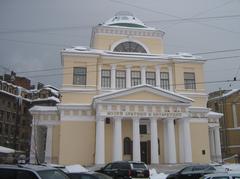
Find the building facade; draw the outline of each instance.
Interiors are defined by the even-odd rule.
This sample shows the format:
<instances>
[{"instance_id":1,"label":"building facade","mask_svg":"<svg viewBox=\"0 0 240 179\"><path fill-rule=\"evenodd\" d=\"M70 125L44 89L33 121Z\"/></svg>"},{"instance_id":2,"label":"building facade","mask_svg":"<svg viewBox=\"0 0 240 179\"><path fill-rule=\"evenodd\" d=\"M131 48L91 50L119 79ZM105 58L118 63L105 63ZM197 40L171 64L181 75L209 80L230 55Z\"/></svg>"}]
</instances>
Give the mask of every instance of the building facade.
<instances>
[{"instance_id":1,"label":"building facade","mask_svg":"<svg viewBox=\"0 0 240 179\"><path fill-rule=\"evenodd\" d=\"M215 113L210 113L206 106L208 97L203 83L203 66L205 61L200 57L185 53L181 53L170 55L164 53L163 37L164 32L147 26L131 14L125 13L119 13L104 23L93 28L91 38L90 47L77 47L65 49L61 52L61 58L64 76L61 90L62 102L55 108L49 109L37 107L30 109L35 121L47 126L49 133L46 138L47 156L46 161L62 164L70 164L79 163L84 165L103 164L111 161L122 160L130 160L143 161L149 164L198 162L203 163L210 161L209 128L209 119L215 119L211 122L217 125L219 116ZM215 146L220 150L220 144L218 139ZM221 160L221 152L217 161Z\"/></svg>"},{"instance_id":2,"label":"building facade","mask_svg":"<svg viewBox=\"0 0 240 179\"><path fill-rule=\"evenodd\" d=\"M58 90L50 86L46 86L40 89L32 89L32 90L1 80L0 81L0 146L2 146L14 149L16 151L29 157L30 153L32 126L32 116L28 110L35 105L48 106L56 106L56 103L60 103L59 98ZM17 84L23 84L24 87L26 84L30 84L28 79L21 77L17 77L17 79L21 79L23 80L18 80ZM4 161L4 154L1 158L0 154L0 163Z\"/></svg>"},{"instance_id":3,"label":"building facade","mask_svg":"<svg viewBox=\"0 0 240 179\"><path fill-rule=\"evenodd\" d=\"M240 90L238 89L235 89L231 90L221 90L213 92L209 94L208 107L212 109L213 111L222 113L225 115L220 118L220 128L221 144L222 155L224 159L224 160L229 161L235 161L234 160L238 162L240 161L240 143L239 139L240 135L240 131L239 129L240 123L239 118L240 120Z\"/></svg>"}]
</instances>

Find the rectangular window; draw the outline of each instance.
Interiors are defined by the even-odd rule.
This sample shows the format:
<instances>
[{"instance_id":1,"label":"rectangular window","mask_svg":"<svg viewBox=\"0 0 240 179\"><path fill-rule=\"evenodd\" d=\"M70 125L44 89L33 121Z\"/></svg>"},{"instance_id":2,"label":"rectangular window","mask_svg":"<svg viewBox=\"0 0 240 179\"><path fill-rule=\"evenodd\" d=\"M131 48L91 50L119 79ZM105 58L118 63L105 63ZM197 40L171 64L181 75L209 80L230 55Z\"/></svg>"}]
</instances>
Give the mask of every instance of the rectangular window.
<instances>
[{"instance_id":1,"label":"rectangular window","mask_svg":"<svg viewBox=\"0 0 240 179\"><path fill-rule=\"evenodd\" d=\"M146 72L146 83L153 86L156 86L156 83L155 72Z\"/></svg>"},{"instance_id":2,"label":"rectangular window","mask_svg":"<svg viewBox=\"0 0 240 179\"><path fill-rule=\"evenodd\" d=\"M195 73L191 72L184 72L184 81L185 89L196 89L195 77Z\"/></svg>"},{"instance_id":3,"label":"rectangular window","mask_svg":"<svg viewBox=\"0 0 240 179\"><path fill-rule=\"evenodd\" d=\"M136 86L141 84L141 72L139 71L131 71L131 86Z\"/></svg>"},{"instance_id":4,"label":"rectangular window","mask_svg":"<svg viewBox=\"0 0 240 179\"><path fill-rule=\"evenodd\" d=\"M86 81L87 69L84 67L74 67L73 72L73 84L80 85L86 85Z\"/></svg>"},{"instance_id":5,"label":"rectangular window","mask_svg":"<svg viewBox=\"0 0 240 179\"><path fill-rule=\"evenodd\" d=\"M142 125L140 124L139 128L140 126L140 134L147 134L147 125Z\"/></svg>"},{"instance_id":6,"label":"rectangular window","mask_svg":"<svg viewBox=\"0 0 240 179\"><path fill-rule=\"evenodd\" d=\"M110 88L111 86L111 70L102 70L101 73L101 87L106 88Z\"/></svg>"},{"instance_id":7,"label":"rectangular window","mask_svg":"<svg viewBox=\"0 0 240 179\"><path fill-rule=\"evenodd\" d=\"M126 72L123 70L117 70L116 73L116 88L126 88Z\"/></svg>"},{"instance_id":8,"label":"rectangular window","mask_svg":"<svg viewBox=\"0 0 240 179\"><path fill-rule=\"evenodd\" d=\"M160 75L160 87L164 89L169 90L170 89L169 80L169 73L167 72L161 72Z\"/></svg>"}]
</instances>

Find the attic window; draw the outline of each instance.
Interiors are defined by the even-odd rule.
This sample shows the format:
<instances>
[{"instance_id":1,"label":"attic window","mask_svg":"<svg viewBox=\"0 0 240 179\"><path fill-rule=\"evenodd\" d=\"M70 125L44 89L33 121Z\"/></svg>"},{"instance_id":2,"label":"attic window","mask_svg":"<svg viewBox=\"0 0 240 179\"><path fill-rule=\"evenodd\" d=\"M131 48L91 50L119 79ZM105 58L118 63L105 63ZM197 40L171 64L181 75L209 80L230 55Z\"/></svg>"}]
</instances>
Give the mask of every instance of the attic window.
<instances>
[{"instance_id":1,"label":"attic window","mask_svg":"<svg viewBox=\"0 0 240 179\"><path fill-rule=\"evenodd\" d=\"M128 41L126 42L121 43L115 47L113 51L118 52L130 52L143 53L147 53L147 52L144 47L139 44L135 42Z\"/></svg>"}]
</instances>

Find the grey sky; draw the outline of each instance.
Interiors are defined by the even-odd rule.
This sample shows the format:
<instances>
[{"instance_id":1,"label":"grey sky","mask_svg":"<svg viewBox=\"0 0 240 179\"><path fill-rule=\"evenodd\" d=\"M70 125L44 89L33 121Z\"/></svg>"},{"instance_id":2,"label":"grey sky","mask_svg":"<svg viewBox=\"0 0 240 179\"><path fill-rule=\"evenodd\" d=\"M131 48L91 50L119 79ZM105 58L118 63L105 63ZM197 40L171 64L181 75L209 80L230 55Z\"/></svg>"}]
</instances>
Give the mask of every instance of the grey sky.
<instances>
[{"instance_id":1,"label":"grey sky","mask_svg":"<svg viewBox=\"0 0 240 179\"><path fill-rule=\"evenodd\" d=\"M60 88L62 83L60 53L61 49L73 46L89 46L91 31L91 27L111 18L117 11L129 11L144 22L146 25L158 28L166 33L164 37L165 53L172 54L179 52L198 53L212 51L234 49L240 49L240 0L167 0L65 0L0 0L0 73L3 74L3 67L16 71L18 76L27 76L35 85L38 81L49 84ZM240 50L230 52L209 54L200 55L206 59L210 59L222 57L236 56L237 57L208 61L205 65L205 81L232 80L237 74L237 79L240 79ZM206 84L207 90L211 91L219 89L240 88L240 81L229 83L220 83ZM192 18L196 18L191 20L178 20L182 18ZM41 71L37 71L56 68L59 70ZM199 17L209 17L206 19L199 19Z\"/></svg>"}]
</instances>

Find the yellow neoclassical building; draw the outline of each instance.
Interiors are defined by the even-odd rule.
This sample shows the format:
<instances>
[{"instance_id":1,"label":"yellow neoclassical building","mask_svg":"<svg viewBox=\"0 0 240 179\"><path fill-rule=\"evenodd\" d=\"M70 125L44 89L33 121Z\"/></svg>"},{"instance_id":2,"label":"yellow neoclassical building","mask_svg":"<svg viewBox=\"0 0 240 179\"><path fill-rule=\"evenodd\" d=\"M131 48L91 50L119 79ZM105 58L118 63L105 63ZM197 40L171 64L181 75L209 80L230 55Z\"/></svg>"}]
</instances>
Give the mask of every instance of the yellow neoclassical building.
<instances>
[{"instance_id":1,"label":"yellow neoclassical building","mask_svg":"<svg viewBox=\"0 0 240 179\"><path fill-rule=\"evenodd\" d=\"M93 27L91 36L90 47L77 47L61 50L61 60L63 68L63 83L61 89L62 101L54 108L36 106L31 109L33 119L31 149L31 161L40 160L47 162L63 164L73 164L78 163L84 165L102 164L118 160L130 160L143 161L148 164L171 163L186 163L190 162L201 163L207 163L212 160L221 161L221 149L219 137L219 125L218 120L222 115L211 112L206 106L208 96L205 90L203 68L205 60L200 57L185 53L169 54L164 54L163 36L164 32L155 28L149 27L130 13L120 12L104 23ZM213 137L209 137L210 131Z\"/></svg>"}]
</instances>

